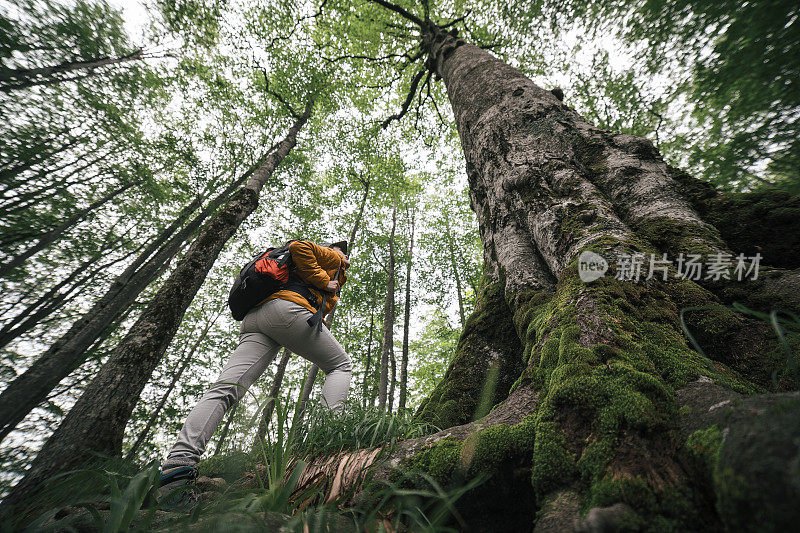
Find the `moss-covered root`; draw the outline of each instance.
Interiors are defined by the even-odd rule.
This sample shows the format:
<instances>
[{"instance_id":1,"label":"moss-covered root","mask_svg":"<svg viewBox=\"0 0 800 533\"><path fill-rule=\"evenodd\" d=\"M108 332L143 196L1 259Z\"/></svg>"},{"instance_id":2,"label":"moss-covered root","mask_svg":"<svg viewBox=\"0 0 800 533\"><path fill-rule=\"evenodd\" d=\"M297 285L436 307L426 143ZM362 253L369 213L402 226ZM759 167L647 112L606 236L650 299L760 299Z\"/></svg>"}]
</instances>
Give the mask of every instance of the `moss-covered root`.
<instances>
[{"instance_id":1,"label":"moss-covered root","mask_svg":"<svg viewBox=\"0 0 800 533\"><path fill-rule=\"evenodd\" d=\"M489 408L505 399L511 386L524 368L522 357L522 347L514 330L511 314L504 297L502 281L484 277L474 312L466 322L457 347L456 354L446 373L429 398L424 401L417 413L419 418L442 428L463 424L480 417L487 412Z\"/></svg>"},{"instance_id":2,"label":"moss-covered root","mask_svg":"<svg viewBox=\"0 0 800 533\"><path fill-rule=\"evenodd\" d=\"M704 511L694 490L694 481L682 462L682 441L678 431L675 389L703 374L731 389L752 393L758 388L724 365L710 361L688 347L679 325L678 310L694 297L713 304L713 296L690 282L650 280L645 284L606 277L586 285L578 279L576 260L560 277L554 297L543 300L532 295L530 305L521 305L514 316L518 331L525 331L525 353L530 355L520 384L530 382L540 395L533 418L535 441L532 456L531 480L539 505L544 505L565 488L576 487L580 494L583 514L594 508L610 508L622 502L633 511L622 513L626 526L636 530L692 529L703 522ZM613 243L596 244L595 251L608 253Z\"/></svg>"}]
</instances>

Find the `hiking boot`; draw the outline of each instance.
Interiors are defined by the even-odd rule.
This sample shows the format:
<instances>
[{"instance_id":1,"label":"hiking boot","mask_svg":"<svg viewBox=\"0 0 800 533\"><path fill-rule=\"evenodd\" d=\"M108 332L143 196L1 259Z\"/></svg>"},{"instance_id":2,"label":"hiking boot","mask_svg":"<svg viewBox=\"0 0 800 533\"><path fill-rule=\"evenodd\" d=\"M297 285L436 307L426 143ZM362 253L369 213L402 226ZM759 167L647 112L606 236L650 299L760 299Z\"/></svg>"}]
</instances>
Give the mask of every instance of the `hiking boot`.
<instances>
[{"instance_id":1,"label":"hiking boot","mask_svg":"<svg viewBox=\"0 0 800 533\"><path fill-rule=\"evenodd\" d=\"M197 468L190 466L180 466L169 468L162 471L159 487L155 498L163 510L183 510L189 513L197 502L198 498L194 484L197 477Z\"/></svg>"}]
</instances>

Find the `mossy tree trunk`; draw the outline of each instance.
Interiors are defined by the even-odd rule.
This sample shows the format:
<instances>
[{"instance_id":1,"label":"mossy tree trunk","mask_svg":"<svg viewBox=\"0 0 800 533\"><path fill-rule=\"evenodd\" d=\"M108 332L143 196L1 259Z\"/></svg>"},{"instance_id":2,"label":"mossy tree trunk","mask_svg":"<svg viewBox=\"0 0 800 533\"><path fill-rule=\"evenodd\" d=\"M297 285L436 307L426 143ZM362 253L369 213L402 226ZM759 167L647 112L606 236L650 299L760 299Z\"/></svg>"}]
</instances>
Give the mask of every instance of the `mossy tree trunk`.
<instances>
[{"instance_id":1,"label":"mossy tree trunk","mask_svg":"<svg viewBox=\"0 0 800 533\"><path fill-rule=\"evenodd\" d=\"M257 207L259 194L266 181L295 145L298 133L310 116L313 106L311 97L302 114L297 116L283 139L237 193L228 201L203 229L169 277L164 283L60 425L46 442L23 479L14 487L2 504L6 509L39 490L44 481L59 473L78 467L97 453L115 455L120 453L126 424L143 389L179 326L185 312L223 247L240 225Z\"/></svg>"},{"instance_id":2,"label":"mossy tree trunk","mask_svg":"<svg viewBox=\"0 0 800 533\"><path fill-rule=\"evenodd\" d=\"M531 387L538 401L524 419L525 431L512 439L481 442L466 463L474 466L483 445L492 448L492 465L504 457L527 457L536 505L545 506L567 490L577 495L584 509L623 502L635 511L625 519L662 522L692 529L705 520L693 473L682 457L685 442L677 429L675 390L702 376L740 392L755 392L770 386L769 373L780 362L781 352L769 325L723 307L717 293L734 285L740 294L769 288L761 305L798 311L798 274L762 266L760 280L724 283L680 279L672 265L667 275L639 281L616 279L618 254L667 254L673 261L681 254L700 254L705 261L719 254L733 254L716 228L702 219L653 145L646 139L596 129L553 94L485 51L428 24L423 41L431 69L444 80L465 155L472 207L478 218L484 250L484 277L476 308L465 327L453 361L441 383L420 409L419 416L444 428L467 423L482 412L479 399L493 394L493 405L521 387ZM590 250L608 259L610 268L606 276L586 284L578 276L578 255ZM689 348L680 324L681 308L709 306L684 318L711 360ZM780 388L797 388L797 380L783 375Z\"/></svg>"}]
</instances>

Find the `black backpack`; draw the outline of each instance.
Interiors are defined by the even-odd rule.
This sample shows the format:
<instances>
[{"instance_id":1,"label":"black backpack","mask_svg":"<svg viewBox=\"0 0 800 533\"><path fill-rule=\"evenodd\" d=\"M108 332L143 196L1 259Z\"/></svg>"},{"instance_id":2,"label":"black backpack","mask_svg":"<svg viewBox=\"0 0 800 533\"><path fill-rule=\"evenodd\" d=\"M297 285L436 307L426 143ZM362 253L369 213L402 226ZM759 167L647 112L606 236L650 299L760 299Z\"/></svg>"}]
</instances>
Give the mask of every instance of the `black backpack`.
<instances>
[{"instance_id":1,"label":"black backpack","mask_svg":"<svg viewBox=\"0 0 800 533\"><path fill-rule=\"evenodd\" d=\"M242 268L235 280L229 294L228 305L235 320L242 321L249 311L265 299L285 286L289 280L292 263L289 247L290 241L280 248L270 248L259 254Z\"/></svg>"}]
</instances>

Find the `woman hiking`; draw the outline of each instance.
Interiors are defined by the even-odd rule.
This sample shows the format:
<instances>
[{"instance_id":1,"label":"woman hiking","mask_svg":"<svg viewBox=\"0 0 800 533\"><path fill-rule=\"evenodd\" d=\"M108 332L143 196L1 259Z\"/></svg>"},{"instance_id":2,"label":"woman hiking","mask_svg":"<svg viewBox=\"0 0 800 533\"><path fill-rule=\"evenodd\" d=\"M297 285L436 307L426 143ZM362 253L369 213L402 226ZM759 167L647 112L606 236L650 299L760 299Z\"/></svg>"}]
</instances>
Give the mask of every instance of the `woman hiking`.
<instances>
[{"instance_id":1,"label":"woman hiking","mask_svg":"<svg viewBox=\"0 0 800 533\"><path fill-rule=\"evenodd\" d=\"M247 390L262 374L283 346L315 364L326 374L323 390L324 403L333 411L340 411L348 393L351 376L351 361L340 344L326 328L318 327L314 320L330 313L338 299L338 289L346 282L345 269L350 265L347 256L347 241L319 245L309 241L293 241L288 245L293 265L292 274L285 285L248 312L242 321L238 345L216 381L189 414L175 444L163 464L158 500L170 504L181 503L165 500L172 491L195 480L197 473L196 466L208 442L227 411L243 397ZM183 494L176 493L181 501Z\"/></svg>"}]
</instances>

